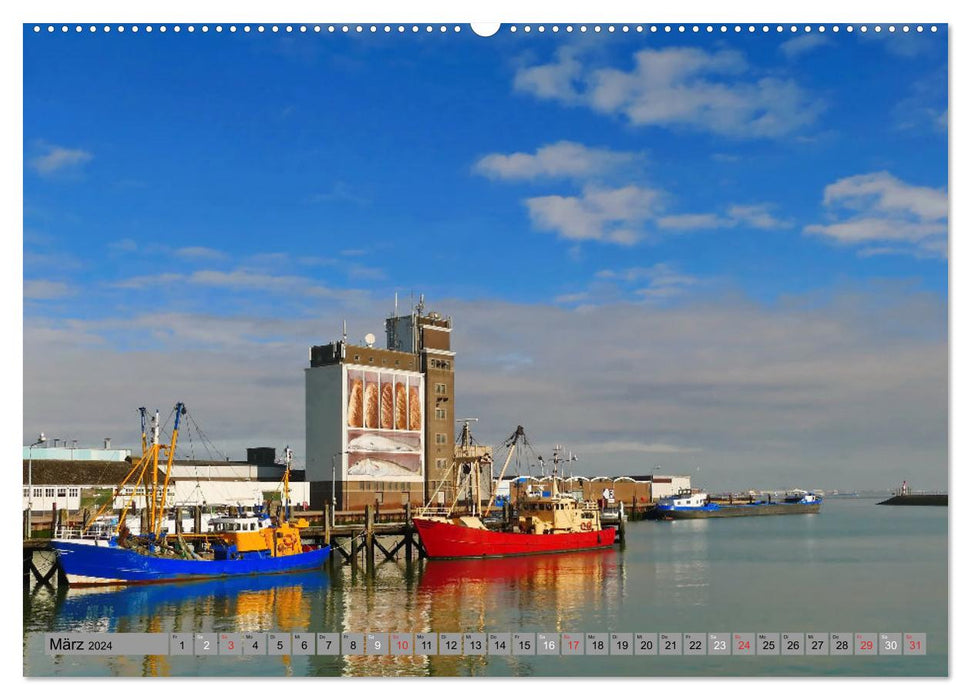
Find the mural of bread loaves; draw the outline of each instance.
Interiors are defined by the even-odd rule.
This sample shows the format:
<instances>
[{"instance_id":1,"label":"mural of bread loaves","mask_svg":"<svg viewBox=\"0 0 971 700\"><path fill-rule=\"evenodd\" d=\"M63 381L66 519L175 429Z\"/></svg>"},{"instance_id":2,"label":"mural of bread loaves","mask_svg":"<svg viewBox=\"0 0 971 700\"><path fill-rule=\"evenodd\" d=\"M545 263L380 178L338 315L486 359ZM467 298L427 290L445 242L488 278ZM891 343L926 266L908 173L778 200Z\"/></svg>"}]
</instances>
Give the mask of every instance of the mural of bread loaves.
<instances>
[{"instance_id":1,"label":"mural of bread loaves","mask_svg":"<svg viewBox=\"0 0 971 700\"><path fill-rule=\"evenodd\" d=\"M359 379L353 379L350 385L348 405L348 426L353 427L363 427L363 382Z\"/></svg>"},{"instance_id":2,"label":"mural of bread loaves","mask_svg":"<svg viewBox=\"0 0 971 700\"><path fill-rule=\"evenodd\" d=\"M405 384L399 381L395 385L395 429L407 429L408 422L407 419L407 397Z\"/></svg>"},{"instance_id":3,"label":"mural of bread loaves","mask_svg":"<svg viewBox=\"0 0 971 700\"><path fill-rule=\"evenodd\" d=\"M383 383L381 386L381 399L380 403L381 417L380 427L383 429L394 429L394 410L393 387L391 383Z\"/></svg>"},{"instance_id":4,"label":"mural of bread loaves","mask_svg":"<svg viewBox=\"0 0 971 700\"><path fill-rule=\"evenodd\" d=\"M365 385L364 394L365 427L372 428L377 428L379 423L379 403L378 386L373 382L369 382Z\"/></svg>"},{"instance_id":5,"label":"mural of bread loaves","mask_svg":"<svg viewBox=\"0 0 971 700\"><path fill-rule=\"evenodd\" d=\"M409 390L409 405L410 411L409 430L421 430L421 407L418 387L412 386Z\"/></svg>"}]
</instances>

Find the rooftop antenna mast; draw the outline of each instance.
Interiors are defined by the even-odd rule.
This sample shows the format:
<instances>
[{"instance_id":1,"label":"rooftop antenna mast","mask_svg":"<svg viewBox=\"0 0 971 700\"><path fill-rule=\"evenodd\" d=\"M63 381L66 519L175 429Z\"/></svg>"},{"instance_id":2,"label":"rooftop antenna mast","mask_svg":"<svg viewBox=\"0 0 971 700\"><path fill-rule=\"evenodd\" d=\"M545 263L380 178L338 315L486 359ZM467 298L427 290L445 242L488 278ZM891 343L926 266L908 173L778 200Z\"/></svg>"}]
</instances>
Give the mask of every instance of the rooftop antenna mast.
<instances>
[{"instance_id":1,"label":"rooftop antenna mast","mask_svg":"<svg viewBox=\"0 0 971 700\"><path fill-rule=\"evenodd\" d=\"M399 350L399 343L397 335L398 311L398 294L395 290L394 299L394 309L390 325L389 349L394 350Z\"/></svg>"},{"instance_id":2,"label":"rooftop antenna mast","mask_svg":"<svg viewBox=\"0 0 971 700\"><path fill-rule=\"evenodd\" d=\"M461 442L462 447L467 448L471 446L472 442L470 427L470 422L478 422L479 418L472 417L468 418L456 419L456 422L463 424L460 443Z\"/></svg>"},{"instance_id":3,"label":"rooftop antenna mast","mask_svg":"<svg viewBox=\"0 0 971 700\"><path fill-rule=\"evenodd\" d=\"M346 320L345 318L342 322L342 339L345 344L346 344L347 338L347 325Z\"/></svg>"}]
</instances>

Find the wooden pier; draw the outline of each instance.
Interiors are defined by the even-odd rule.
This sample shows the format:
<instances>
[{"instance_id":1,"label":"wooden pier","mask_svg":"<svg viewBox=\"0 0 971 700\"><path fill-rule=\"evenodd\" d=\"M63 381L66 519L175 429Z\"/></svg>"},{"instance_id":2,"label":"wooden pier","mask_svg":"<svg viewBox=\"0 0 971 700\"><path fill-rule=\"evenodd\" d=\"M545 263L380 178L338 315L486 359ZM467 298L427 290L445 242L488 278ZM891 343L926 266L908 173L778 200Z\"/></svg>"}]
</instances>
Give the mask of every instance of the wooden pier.
<instances>
[{"instance_id":1,"label":"wooden pier","mask_svg":"<svg viewBox=\"0 0 971 700\"><path fill-rule=\"evenodd\" d=\"M325 507L320 522L302 530L301 538L309 543L320 545L327 544L331 546L333 560L343 565L359 566L362 562L370 571L378 564L402 558L406 561L426 556L413 523L409 503L403 511L384 514L384 519L378 507L366 506L363 514L340 513L331 519L329 507Z\"/></svg>"},{"instance_id":2,"label":"wooden pier","mask_svg":"<svg viewBox=\"0 0 971 700\"><path fill-rule=\"evenodd\" d=\"M23 540L23 588L34 594L44 587L52 592L58 587L63 586L67 583L49 539L32 538Z\"/></svg>"}]
</instances>

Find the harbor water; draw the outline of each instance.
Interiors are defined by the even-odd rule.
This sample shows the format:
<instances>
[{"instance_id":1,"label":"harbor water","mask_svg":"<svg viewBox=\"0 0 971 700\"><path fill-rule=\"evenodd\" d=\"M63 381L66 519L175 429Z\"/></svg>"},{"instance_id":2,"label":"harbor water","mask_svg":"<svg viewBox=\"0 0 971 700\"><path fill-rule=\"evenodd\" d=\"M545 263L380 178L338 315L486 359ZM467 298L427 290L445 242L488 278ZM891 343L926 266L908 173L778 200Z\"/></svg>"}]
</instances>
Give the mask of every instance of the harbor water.
<instances>
[{"instance_id":1,"label":"harbor water","mask_svg":"<svg viewBox=\"0 0 971 700\"><path fill-rule=\"evenodd\" d=\"M705 676L942 676L948 674L948 508L881 507L869 499L830 499L818 514L628 524L626 544L611 551L474 561L386 562L370 577L363 568L332 566L320 573L112 589L24 592L24 674L30 676ZM70 657L45 655L42 633L59 631L112 632L634 632L927 633L926 656L591 656L211 657L171 656Z\"/></svg>"}]
</instances>

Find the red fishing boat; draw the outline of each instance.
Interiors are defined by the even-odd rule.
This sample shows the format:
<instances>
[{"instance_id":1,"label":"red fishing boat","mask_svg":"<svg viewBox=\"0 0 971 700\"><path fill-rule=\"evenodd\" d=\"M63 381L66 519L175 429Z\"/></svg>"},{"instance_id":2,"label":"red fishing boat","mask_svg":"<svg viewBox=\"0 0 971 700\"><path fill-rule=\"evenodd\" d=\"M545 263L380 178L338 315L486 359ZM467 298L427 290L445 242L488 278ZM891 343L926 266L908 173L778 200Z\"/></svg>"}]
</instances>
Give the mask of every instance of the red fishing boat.
<instances>
[{"instance_id":1,"label":"red fishing boat","mask_svg":"<svg viewBox=\"0 0 971 700\"><path fill-rule=\"evenodd\" d=\"M501 557L549 553L572 552L612 547L615 541L616 530L602 527L599 508L595 503L557 493L557 466L559 462L559 448L555 448L551 491L527 496L519 502L519 517L508 530L490 530L474 510L471 515L453 516L451 508L445 512L427 507L413 521L427 555L430 559ZM503 476L518 440L525 437L521 425L508 442L510 451L499 479ZM468 472L470 481L477 480L475 464ZM483 512L483 517L488 516L494 501L494 497Z\"/></svg>"}]
</instances>

